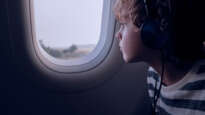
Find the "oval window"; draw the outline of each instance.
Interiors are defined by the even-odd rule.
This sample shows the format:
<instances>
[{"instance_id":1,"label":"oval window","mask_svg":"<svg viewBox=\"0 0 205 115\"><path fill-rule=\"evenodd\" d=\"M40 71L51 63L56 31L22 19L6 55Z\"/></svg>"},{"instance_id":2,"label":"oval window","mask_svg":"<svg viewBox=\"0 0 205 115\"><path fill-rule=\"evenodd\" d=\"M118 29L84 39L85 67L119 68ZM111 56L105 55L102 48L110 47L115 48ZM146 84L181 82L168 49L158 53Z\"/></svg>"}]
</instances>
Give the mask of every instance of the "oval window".
<instances>
[{"instance_id":1,"label":"oval window","mask_svg":"<svg viewBox=\"0 0 205 115\"><path fill-rule=\"evenodd\" d=\"M76 0L31 0L30 4L31 10L31 17L33 38L33 42L35 45L35 50L37 55L44 64L49 68L56 71L61 72L77 72L90 70L100 64L105 58L108 54L112 46L113 40L113 36L115 25L115 20L111 10L113 2L109 1L99 0L88 0L84 1Z\"/></svg>"},{"instance_id":2,"label":"oval window","mask_svg":"<svg viewBox=\"0 0 205 115\"><path fill-rule=\"evenodd\" d=\"M33 7L36 39L37 39L38 45L41 49L42 53L46 55L47 57L70 61L87 56L95 49L98 42L100 38L102 17L103 1L104 0L49 0L33 0Z\"/></svg>"}]
</instances>

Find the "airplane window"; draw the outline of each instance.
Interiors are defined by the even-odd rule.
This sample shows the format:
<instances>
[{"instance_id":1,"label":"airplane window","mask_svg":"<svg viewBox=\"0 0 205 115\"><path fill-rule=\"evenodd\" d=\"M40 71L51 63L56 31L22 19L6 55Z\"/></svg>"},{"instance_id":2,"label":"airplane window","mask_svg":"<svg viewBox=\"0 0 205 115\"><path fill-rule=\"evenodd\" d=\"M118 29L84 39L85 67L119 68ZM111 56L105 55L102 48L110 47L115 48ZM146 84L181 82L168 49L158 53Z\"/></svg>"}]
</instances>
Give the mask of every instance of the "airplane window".
<instances>
[{"instance_id":1,"label":"airplane window","mask_svg":"<svg viewBox=\"0 0 205 115\"><path fill-rule=\"evenodd\" d=\"M35 29L35 35L38 42L39 47L41 47L41 51L46 52L50 57L65 60L73 60L89 55L95 49L98 42L100 38L102 17L103 0L33 0L33 6Z\"/></svg>"},{"instance_id":2,"label":"airplane window","mask_svg":"<svg viewBox=\"0 0 205 115\"><path fill-rule=\"evenodd\" d=\"M96 67L102 63L108 56L112 46L114 39L113 39L115 28L115 22L114 15L112 11L112 7L113 1L107 0L30 0L29 4L30 12L30 17L32 32L32 44L34 44L35 54L43 65L44 65L48 68L58 72L64 72L69 73L86 71Z\"/></svg>"}]
</instances>

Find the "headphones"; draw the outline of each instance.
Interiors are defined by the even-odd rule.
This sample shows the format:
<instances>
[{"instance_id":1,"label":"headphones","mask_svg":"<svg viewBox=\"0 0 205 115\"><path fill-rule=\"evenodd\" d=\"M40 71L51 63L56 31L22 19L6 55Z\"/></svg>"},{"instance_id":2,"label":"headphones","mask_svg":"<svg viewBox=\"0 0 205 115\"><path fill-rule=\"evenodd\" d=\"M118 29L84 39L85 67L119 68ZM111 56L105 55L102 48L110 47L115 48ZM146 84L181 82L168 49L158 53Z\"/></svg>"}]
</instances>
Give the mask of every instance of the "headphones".
<instances>
[{"instance_id":1,"label":"headphones","mask_svg":"<svg viewBox=\"0 0 205 115\"><path fill-rule=\"evenodd\" d=\"M168 20L169 22L169 16L165 16L168 14L165 12L161 14L163 15L158 15L158 11L157 10L159 6L159 2L157 6L157 1L159 0L144 0L145 9L146 17L145 21L144 22L141 26L141 35L142 41L146 46L150 48L159 50L164 48L167 44L170 38L169 25ZM162 28L163 24L161 23L165 23L166 26L166 24L169 26ZM169 10L170 13L170 7L165 9L167 10L165 11ZM163 18L163 20L161 19L158 18ZM164 10L163 8L162 10Z\"/></svg>"},{"instance_id":2,"label":"headphones","mask_svg":"<svg viewBox=\"0 0 205 115\"><path fill-rule=\"evenodd\" d=\"M153 105L152 114L155 115L156 113L155 111L157 107L157 102L160 95L162 84L163 79L164 75L165 55L167 55L164 53L169 51L166 51L166 48L169 47L168 43L170 39L170 19L169 21L171 14L171 5L170 0L165 1L167 0L162 1L158 0L144 0L146 18L144 22L141 26L141 38L144 45L152 49L160 50L161 51L162 59L162 69L161 78L159 86L159 89L157 89L158 84L156 80L155 83L155 85L153 101ZM159 1L162 2L170 2L166 4L168 5L167 6L163 6L163 4L160 4ZM161 10L160 15L158 9L161 8L160 10Z\"/></svg>"}]
</instances>

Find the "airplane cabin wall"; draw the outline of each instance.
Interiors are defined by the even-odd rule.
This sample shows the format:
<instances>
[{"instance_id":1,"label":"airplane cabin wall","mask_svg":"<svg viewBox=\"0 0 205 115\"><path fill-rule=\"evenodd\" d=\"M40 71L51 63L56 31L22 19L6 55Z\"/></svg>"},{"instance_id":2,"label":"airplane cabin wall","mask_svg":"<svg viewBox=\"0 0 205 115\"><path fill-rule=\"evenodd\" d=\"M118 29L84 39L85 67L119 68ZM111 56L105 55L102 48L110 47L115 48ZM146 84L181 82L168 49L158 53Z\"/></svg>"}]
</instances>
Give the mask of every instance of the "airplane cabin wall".
<instances>
[{"instance_id":1,"label":"airplane cabin wall","mask_svg":"<svg viewBox=\"0 0 205 115\"><path fill-rule=\"evenodd\" d=\"M8 18L6 12L6 0L2 0L0 4L1 18L1 33L0 46L1 50L0 61L0 88L1 92L0 99L0 105L2 106L0 112L1 115L136 115L138 114L149 115L150 110L149 109L150 102L147 95L146 84L146 72L147 66L142 63L132 64L128 64L124 65L122 69L111 79L96 87L81 91L71 93L49 90L42 88L29 78L36 75L38 71L34 68L31 68L29 60L25 55L23 48L24 43L21 42L22 32L22 27L21 23L17 23L14 30L20 35L13 37L10 36L10 31L8 27ZM21 20L21 19L16 11L12 14L18 18L15 20ZM19 10L18 6L16 5L16 10ZM17 50L13 50L14 47L19 49ZM14 4L18 1L13 1ZM18 47L13 46L17 44ZM19 39L17 40L11 40L13 39ZM14 53L13 51L19 51Z\"/></svg>"}]
</instances>

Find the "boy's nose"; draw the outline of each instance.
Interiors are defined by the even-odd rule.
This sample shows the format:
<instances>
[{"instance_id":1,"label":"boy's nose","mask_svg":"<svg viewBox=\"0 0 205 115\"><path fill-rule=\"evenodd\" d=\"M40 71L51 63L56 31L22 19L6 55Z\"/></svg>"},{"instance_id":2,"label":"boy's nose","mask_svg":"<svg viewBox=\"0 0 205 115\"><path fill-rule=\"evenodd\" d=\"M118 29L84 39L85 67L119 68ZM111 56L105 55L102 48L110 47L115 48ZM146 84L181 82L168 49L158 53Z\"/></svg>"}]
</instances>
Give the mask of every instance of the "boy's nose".
<instances>
[{"instance_id":1,"label":"boy's nose","mask_svg":"<svg viewBox=\"0 0 205 115\"><path fill-rule=\"evenodd\" d=\"M121 35L120 31L116 33L115 36L118 40L121 40L122 38L122 33Z\"/></svg>"}]
</instances>

